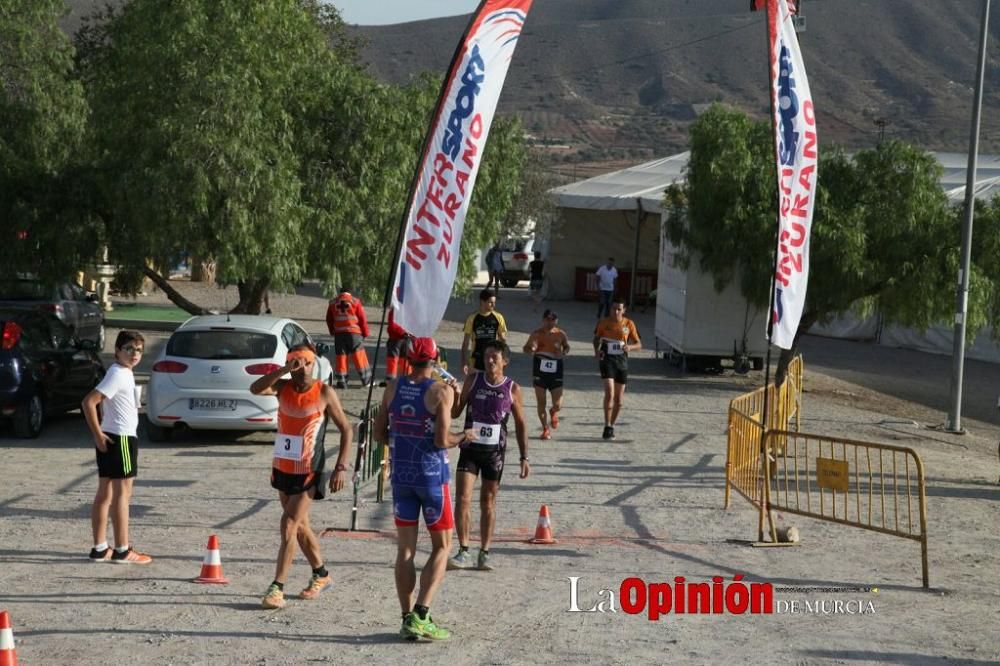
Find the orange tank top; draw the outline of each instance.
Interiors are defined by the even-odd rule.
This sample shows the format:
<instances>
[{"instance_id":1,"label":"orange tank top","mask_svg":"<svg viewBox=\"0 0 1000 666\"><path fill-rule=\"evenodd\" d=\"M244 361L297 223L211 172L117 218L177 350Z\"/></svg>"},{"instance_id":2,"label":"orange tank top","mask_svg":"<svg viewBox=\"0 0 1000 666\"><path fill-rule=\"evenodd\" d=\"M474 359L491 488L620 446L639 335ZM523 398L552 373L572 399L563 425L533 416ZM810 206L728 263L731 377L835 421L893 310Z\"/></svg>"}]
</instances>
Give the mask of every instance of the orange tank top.
<instances>
[{"instance_id":1,"label":"orange tank top","mask_svg":"<svg viewBox=\"0 0 1000 666\"><path fill-rule=\"evenodd\" d=\"M536 338L536 346L535 355L545 356L551 358L562 358L563 354L562 337L562 332L557 326L549 331L539 330Z\"/></svg>"},{"instance_id":2,"label":"orange tank top","mask_svg":"<svg viewBox=\"0 0 1000 666\"><path fill-rule=\"evenodd\" d=\"M278 396L278 433L275 444L273 467L288 474L308 474L317 471L311 468L314 459L319 460L323 458L322 453L318 451L323 445L322 441L317 444L317 434L323 422L325 405L322 400L322 382L316 380L310 388L303 392L296 391L291 381L286 381Z\"/></svg>"}]
</instances>

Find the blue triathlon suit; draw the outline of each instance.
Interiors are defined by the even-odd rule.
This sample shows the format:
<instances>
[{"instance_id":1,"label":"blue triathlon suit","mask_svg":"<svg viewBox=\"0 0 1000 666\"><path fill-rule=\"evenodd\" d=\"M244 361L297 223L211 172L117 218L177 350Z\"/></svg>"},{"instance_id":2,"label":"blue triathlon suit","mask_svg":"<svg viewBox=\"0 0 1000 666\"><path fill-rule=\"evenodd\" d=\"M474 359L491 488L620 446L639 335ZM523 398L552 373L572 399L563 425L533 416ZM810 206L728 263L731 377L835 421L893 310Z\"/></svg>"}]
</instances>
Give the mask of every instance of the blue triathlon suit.
<instances>
[{"instance_id":1,"label":"blue triathlon suit","mask_svg":"<svg viewBox=\"0 0 1000 666\"><path fill-rule=\"evenodd\" d=\"M435 446L435 415L425 407L425 395L435 380L429 378L417 384L404 377L398 381L388 414L391 449L391 480L395 521L397 526L415 526L422 510L426 526L432 531L451 530L454 525L449 486L450 476L446 451Z\"/></svg>"}]
</instances>

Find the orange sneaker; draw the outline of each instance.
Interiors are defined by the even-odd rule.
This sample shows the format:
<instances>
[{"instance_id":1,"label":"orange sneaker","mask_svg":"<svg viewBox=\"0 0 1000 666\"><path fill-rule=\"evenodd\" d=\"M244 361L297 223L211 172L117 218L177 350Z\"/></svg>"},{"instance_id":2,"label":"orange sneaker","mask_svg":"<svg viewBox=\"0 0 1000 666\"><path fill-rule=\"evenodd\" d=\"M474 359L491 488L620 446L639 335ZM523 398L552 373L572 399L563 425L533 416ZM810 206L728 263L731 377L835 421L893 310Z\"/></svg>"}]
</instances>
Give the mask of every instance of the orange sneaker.
<instances>
[{"instance_id":1,"label":"orange sneaker","mask_svg":"<svg viewBox=\"0 0 1000 666\"><path fill-rule=\"evenodd\" d=\"M332 577L328 575L323 577L313 575L308 586L300 592L299 597L306 600L316 599L324 589L332 584Z\"/></svg>"},{"instance_id":2,"label":"orange sneaker","mask_svg":"<svg viewBox=\"0 0 1000 666\"><path fill-rule=\"evenodd\" d=\"M261 603L261 607L268 609L279 609L284 608L286 604L283 592L278 586L272 583L269 587Z\"/></svg>"},{"instance_id":3,"label":"orange sneaker","mask_svg":"<svg viewBox=\"0 0 1000 666\"><path fill-rule=\"evenodd\" d=\"M550 440L552 436L549 427L544 427L540 438L543 440Z\"/></svg>"},{"instance_id":4,"label":"orange sneaker","mask_svg":"<svg viewBox=\"0 0 1000 666\"><path fill-rule=\"evenodd\" d=\"M152 557L148 555L139 552L130 547L127 551L123 552L114 551L111 556L110 562L121 564L148 564L152 561Z\"/></svg>"},{"instance_id":5,"label":"orange sneaker","mask_svg":"<svg viewBox=\"0 0 1000 666\"><path fill-rule=\"evenodd\" d=\"M559 418L558 417L558 411L551 407L549 411L552 431L558 429Z\"/></svg>"}]
</instances>

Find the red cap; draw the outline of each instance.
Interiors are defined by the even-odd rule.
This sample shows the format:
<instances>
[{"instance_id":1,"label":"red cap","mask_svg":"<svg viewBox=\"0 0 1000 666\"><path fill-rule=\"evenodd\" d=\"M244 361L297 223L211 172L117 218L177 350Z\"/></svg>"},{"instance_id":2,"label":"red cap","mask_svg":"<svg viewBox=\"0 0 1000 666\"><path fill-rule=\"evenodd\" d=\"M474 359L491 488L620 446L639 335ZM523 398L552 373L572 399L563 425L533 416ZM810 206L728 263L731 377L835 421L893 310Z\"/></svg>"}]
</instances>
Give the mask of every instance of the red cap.
<instances>
[{"instance_id":1,"label":"red cap","mask_svg":"<svg viewBox=\"0 0 1000 666\"><path fill-rule=\"evenodd\" d=\"M406 354L409 361L416 363L424 363L438 359L438 350L435 341L429 337L418 337L411 340Z\"/></svg>"}]
</instances>

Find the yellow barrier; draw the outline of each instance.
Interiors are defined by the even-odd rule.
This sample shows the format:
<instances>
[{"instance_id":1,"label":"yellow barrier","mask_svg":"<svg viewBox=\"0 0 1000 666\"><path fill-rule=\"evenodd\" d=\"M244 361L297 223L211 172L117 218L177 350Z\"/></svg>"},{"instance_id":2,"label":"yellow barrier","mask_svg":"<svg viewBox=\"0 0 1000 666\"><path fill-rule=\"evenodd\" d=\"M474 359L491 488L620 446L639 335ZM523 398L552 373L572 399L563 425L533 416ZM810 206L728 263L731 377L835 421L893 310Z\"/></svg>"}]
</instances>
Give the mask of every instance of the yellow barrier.
<instances>
[{"instance_id":1,"label":"yellow barrier","mask_svg":"<svg viewBox=\"0 0 1000 666\"><path fill-rule=\"evenodd\" d=\"M774 450L781 441L785 453L772 461L765 455L766 478L771 482L766 486L765 503L769 510L777 510L857 527L917 541L921 546L923 588L929 586L927 547L927 523L925 481L922 461L912 448L786 431L768 431L765 436L765 450Z\"/></svg>"},{"instance_id":2,"label":"yellow barrier","mask_svg":"<svg viewBox=\"0 0 1000 666\"><path fill-rule=\"evenodd\" d=\"M752 503L759 506L762 494L760 481L761 463L759 454L764 432L763 419L765 388L768 392L769 429L788 430L794 418L794 430L799 429L801 411L803 364L801 356L796 356L789 364L785 382L776 390L773 383L737 397L730 402L727 444L727 481L725 491L725 508L729 508L731 487L737 490Z\"/></svg>"},{"instance_id":3,"label":"yellow barrier","mask_svg":"<svg viewBox=\"0 0 1000 666\"><path fill-rule=\"evenodd\" d=\"M799 356L790 363L786 380L778 390L771 384L735 398L730 404L728 419L725 508L730 505L730 493L733 488L758 509L758 541L763 543L765 516L770 528L771 544L778 542L772 511L777 510L857 527L917 541L921 544L923 588L929 587L925 480L922 462L915 451L904 447L800 433L803 366ZM767 428L764 424L765 389L767 393Z\"/></svg>"}]
</instances>

